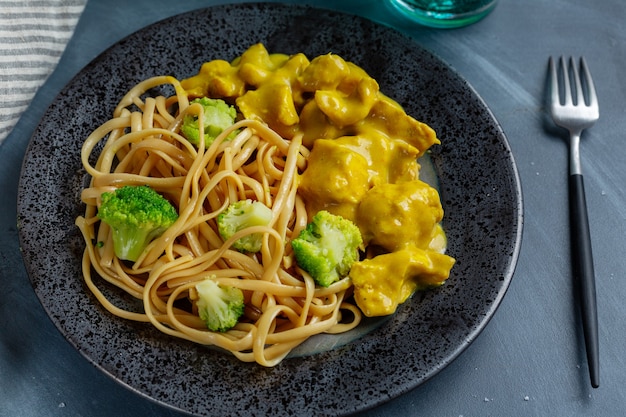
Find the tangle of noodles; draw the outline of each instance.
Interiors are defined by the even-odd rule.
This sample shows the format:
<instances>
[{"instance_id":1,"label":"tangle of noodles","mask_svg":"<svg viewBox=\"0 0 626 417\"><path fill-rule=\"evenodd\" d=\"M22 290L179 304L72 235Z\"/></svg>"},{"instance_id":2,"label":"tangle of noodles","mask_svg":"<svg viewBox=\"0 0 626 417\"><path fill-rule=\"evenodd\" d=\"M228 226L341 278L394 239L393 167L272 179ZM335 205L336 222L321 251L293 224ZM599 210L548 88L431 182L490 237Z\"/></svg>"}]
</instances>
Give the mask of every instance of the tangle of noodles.
<instances>
[{"instance_id":1,"label":"tangle of noodles","mask_svg":"<svg viewBox=\"0 0 626 417\"><path fill-rule=\"evenodd\" d=\"M201 114L200 104L190 104L177 79L163 76L145 80L131 89L119 103L111 119L105 122L86 138L81 151L82 164L91 178L90 186L83 190L81 197L86 206L85 214L75 219L86 243L82 264L85 283L101 304L112 314L126 319L150 323L165 334L227 350L243 361L274 367L294 348L315 334L345 332L357 326L362 318L358 306L346 302L351 286L348 277L326 288L316 288L313 279L294 265L290 242L306 225L308 220L305 205L297 193L298 173L305 169L309 151L302 145L300 135L288 141L258 121L242 120L224 132L206 149L202 140L196 148L177 131L185 114ZM179 212L179 218L162 236L152 242L140 258L132 266L115 258L109 227L98 219L97 210L102 192L114 190L123 185L149 185L172 202ZM210 276L219 283L239 288L245 293L246 311L241 321L232 329L223 333L209 331L188 302L195 297L195 283ZM223 243L216 226L216 216L232 202L248 198L263 202L273 210L271 226L248 228ZM98 288L99 277L144 303L141 311L128 311L118 306ZM263 233L263 250L251 256L231 249L231 243L246 233ZM173 85L174 95L143 98L151 88ZM233 130L240 131L233 140L223 140Z\"/></svg>"}]
</instances>

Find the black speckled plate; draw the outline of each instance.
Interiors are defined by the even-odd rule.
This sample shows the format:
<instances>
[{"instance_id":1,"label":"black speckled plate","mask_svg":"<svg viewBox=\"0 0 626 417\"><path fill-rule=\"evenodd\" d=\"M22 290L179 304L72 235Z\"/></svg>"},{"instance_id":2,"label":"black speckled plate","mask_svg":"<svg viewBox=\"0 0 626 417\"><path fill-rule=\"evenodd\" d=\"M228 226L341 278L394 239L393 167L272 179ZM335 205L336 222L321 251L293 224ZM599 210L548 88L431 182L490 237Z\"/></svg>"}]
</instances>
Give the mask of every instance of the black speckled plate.
<instances>
[{"instance_id":1,"label":"black speckled plate","mask_svg":"<svg viewBox=\"0 0 626 417\"><path fill-rule=\"evenodd\" d=\"M21 246L33 287L50 317L67 339L92 363L124 385L149 398L191 414L220 416L283 415L305 416L344 415L367 409L397 396L425 382L452 361L477 337L494 313L510 284L520 245L522 224L521 192L515 164L503 132L482 100L454 70L406 36L358 17L301 6L273 4L242 4L209 8L180 15L149 26L114 45L82 70L52 103L35 132L25 157L19 190L18 213ZM331 51L365 68L380 84L381 90L401 103L409 113L435 128L443 144L434 148L431 157L446 214L445 225L449 239L449 253L458 260L447 283L439 289L417 295L388 320L373 326L357 338L320 353L289 358L273 369L239 362L229 355L166 336L147 325L125 321L112 316L98 304L83 284L80 266L83 244L73 219L82 212L79 194L86 178L78 156L82 140L97 126L108 118L118 100L133 84L152 75L170 74L182 79L196 73L205 60L234 58L256 42L263 42L270 52L304 53L311 58ZM132 303L112 290L104 290L120 299L120 305Z\"/></svg>"}]
</instances>

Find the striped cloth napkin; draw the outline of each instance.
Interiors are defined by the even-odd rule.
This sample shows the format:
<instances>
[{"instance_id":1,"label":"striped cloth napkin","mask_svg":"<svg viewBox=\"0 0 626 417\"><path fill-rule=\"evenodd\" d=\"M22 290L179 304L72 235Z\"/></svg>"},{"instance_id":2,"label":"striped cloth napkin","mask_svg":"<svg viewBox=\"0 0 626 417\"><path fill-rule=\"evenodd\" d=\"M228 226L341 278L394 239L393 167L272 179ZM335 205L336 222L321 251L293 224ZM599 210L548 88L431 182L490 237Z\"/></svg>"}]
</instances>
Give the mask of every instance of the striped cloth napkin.
<instances>
[{"instance_id":1,"label":"striped cloth napkin","mask_svg":"<svg viewBox=\"0 0 626 417\"><path fill-rule=\"evenodd\" d=\"M0 0L0 143L6 138L13 128L39 88L53 71L73 33L78 20L84 9L87 0Z\"/></svg>"}]
</instances>

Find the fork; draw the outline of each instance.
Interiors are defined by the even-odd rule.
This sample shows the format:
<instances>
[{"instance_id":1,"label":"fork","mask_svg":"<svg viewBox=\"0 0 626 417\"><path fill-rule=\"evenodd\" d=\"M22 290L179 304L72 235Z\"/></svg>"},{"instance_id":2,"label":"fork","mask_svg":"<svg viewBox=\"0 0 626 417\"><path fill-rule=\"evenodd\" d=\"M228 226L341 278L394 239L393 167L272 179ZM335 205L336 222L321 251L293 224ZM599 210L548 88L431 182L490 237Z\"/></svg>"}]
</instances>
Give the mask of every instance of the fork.
<instances>
[{"instance_id":1,"label":"fork","mask_svg":"<svg viewBox=\"0 0 626 417\"><path fill-rule=\"evenodd\" d=\"M559 69L560 77L557 73L557 66L551 56L549 62L551 92L550 99L550 112L555 123L569 131L569 191L570 223L572 243L572 257L574 278L580 281L581 310L588 365L592 387L597 388L599 384L599 351L596 294L592 252L588 218L580 156L580 138L583 130L592 126L599 119L599 106L593 81L584 58L580 58L580 70L583 77L582 81L574 58L569 58L569 66L561 55ZM570 87L570 74L574 85ZM560 98L562 94L564 103Z\"/></svg>"}]
</instances>

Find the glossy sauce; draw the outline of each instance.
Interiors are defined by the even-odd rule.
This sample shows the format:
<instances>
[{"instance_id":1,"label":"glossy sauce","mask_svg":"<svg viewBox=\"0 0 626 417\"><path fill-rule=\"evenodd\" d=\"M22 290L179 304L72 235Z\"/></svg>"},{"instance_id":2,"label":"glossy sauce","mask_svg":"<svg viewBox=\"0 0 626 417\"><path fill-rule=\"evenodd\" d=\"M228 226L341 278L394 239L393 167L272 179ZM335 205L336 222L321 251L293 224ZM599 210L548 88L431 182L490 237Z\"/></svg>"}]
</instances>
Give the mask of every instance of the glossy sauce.
<instances>
[{"instance_id":1,"label":"glossy sauce","mask_svg":"<svg viewBox=\"0 0 626 417\"><path fill-rule=\"evenodd\" d=\"M333 54L322 55L311 60L302 55L269 54L262 44L255 44L232 62L217 60L205 63L197 75L181 82L190 97L222 98L235 104L244 118L259 119L288 140L298 133L303 133L303 143L310 151L306 170L300 175L298 192L304 200L311 215L323 209L353 220L360 229L366 246L365 259L354 264L350 273L357 304L366 316L389 315L416 290L442 285L448 277L455 260L444 253L446 246L445 234L441 226L443 211L437 190L419 179L420 166L417 161L432 145L440 143L434 131L427 125L407 115L400 105L380 92L378 83L359 67Z\"/></svg>"}]
</instances>

